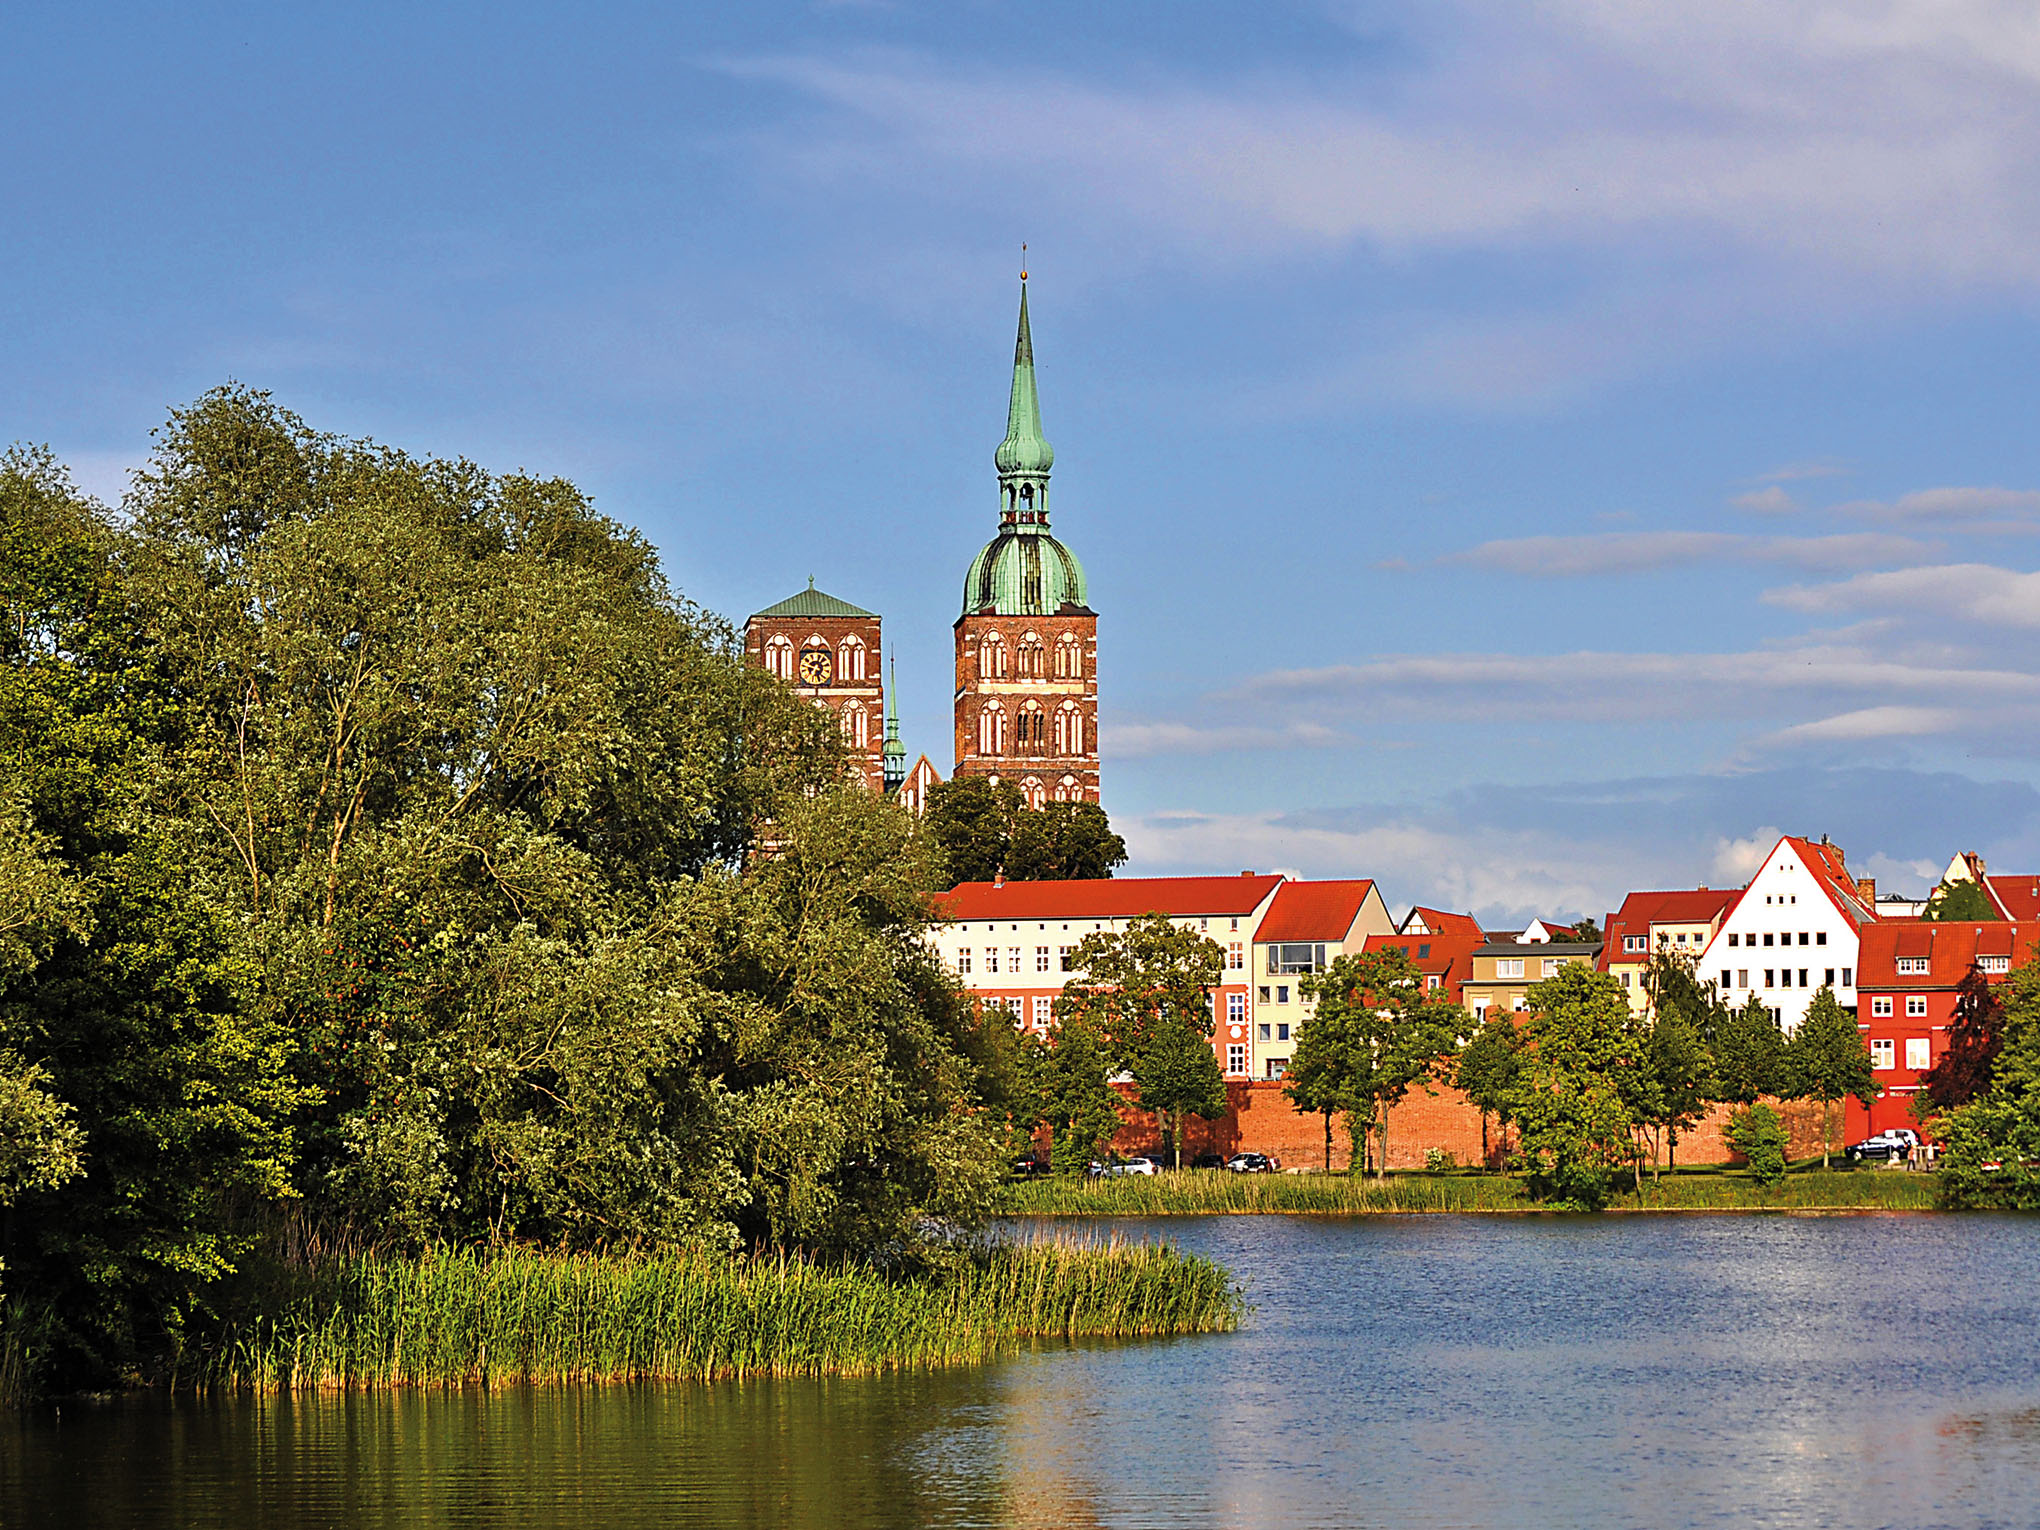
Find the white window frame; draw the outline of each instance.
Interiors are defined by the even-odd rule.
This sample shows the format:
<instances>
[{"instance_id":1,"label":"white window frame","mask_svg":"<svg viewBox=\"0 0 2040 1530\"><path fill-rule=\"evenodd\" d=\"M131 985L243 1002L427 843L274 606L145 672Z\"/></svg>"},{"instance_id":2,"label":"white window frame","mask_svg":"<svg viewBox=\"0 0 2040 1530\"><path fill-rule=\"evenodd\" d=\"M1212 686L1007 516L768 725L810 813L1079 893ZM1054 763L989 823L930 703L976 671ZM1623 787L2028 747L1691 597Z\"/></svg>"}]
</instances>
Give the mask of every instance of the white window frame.
<instances>
[{"instance_id":1,"label":"white window frame","mask_svg":"<svg viewBox=\"0 0 2040 1530\"><path fill-rule=\"evenodd\" d=\"M1895 1068L1895 1041L1891 1038L1872 1038L1869 1044L1873 1071L1889 1071Z\"/></svg>"},{"instance_id":2,"label":"white window frame","mask_svg":"<svg viewBox=\"0 0 2040 1530\"><path fill-rule=\"evenodd\" d=\"M1893 1013L1893 999L1889 996L1876 996L1871 999L1871 1013L1874 1018L1889 1018Z\"/></svg>"},{"instance_id":3,"label":"white window frame","mask_svg":"<svg viewBox=\"0 0 2040 1530\"><path fill-rule=\"evenodd\" d=\"M1918 1037L1905 1039L1905 1068L1917 1072L1927 1070L1931 1065L1930 1061L1931 1047L1929 1038Z\"/></svg>"},{"instance_id":4,"label":"white window frame","mask_svg":"<svg viewBox=\"0 0 2040 1530\"><path fill-rule=\"evenodd\" d=\"M1496 962L1496 979L1521 979L1524 975L1524 960L1520 958L1498 958Z\"/></svg>"},{"instance_id":5,"label":"white window frame","mask_svg":"<svg viewBox=\"0 0 2040 1530\"><path fill-rule=\"evenodd\" d=\"M1906 1016L1913 1019L1926 1018L1928 1010L1927 1001L1924 996L1914 995L1908 995L1906 1001Z\"/></svg>"},{"instance_id":6,"label":"white window frame","mask_svg":"<svg viewBox=\"0 0 2040 1530\"><path fill-rule=\"evenodd\" d=\"M1227 1072L1232 1075L1244 1075L1247 1070L1247 1047L1245 1043L1228 1043L1227 1054Z\"/></svg>"}]
</instances>

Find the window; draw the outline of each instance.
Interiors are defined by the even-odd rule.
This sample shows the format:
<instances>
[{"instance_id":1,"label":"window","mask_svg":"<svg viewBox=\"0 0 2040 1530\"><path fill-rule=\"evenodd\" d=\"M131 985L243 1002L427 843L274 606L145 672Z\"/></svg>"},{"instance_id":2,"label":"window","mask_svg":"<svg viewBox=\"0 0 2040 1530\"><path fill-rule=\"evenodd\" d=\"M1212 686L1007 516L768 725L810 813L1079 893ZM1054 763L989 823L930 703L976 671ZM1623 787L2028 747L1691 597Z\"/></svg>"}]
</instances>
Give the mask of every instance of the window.
<instances>
[{"instance_id":1,"label":"window","mask_svg":"<svg viewBox=\"0 0 2040 1530\"><path fill-rule=\"evenodd\" d=\"M1037 946L1035 950L1035 968L1037 972L1045 973L1051 971L1051 952L1048 946Z\"/></svg>"},{"instance_id":2,"label":"window","mask_svg":"<svg viewBox=\"0 0 2040 1530\"><path fill-rule=\"evenodd\" d=\"M1267 1022L1258 1023L1257 1030L1258 1039L1264 1042L1272 1040L1272 1026Z\"/></svg>"},{"instance_id":3,"label":"window","mask_svg":"<svg viewBox=\"0 0 2040 1530\"><path fill-rule=\"evenodd\" d=\"M980 679L1004 679L1006 674L1006 658L1003 640L998 633L988 633L982 641L978 657L978 673Z\"/></svg>"},{"instance_id":4,"label":"window","mask_svg":"<svg viewBox=\"0 0 2040 1530\"><path fill-rule=\"evenodd\" d=\"M985 951L985 972L990 973L996 973L1000 970L998 948L994 947L987 947Z\"/></svg>"},{"instance_id":5,"label":"window","mask_svg":"<svg viewBox=\"0 0 2040 1530\"><path fill-rule=\"evenodd\" d=\"M1239 928L1239 921L1237 917L1232 917L1229 922L1229 929L1234 932L1237 932Z\"/></svg>"},{"instance_id":6,"label":"window","mask_svg":"<svg viewBox=\"0 0 2040 1530\"><path fill-rule=\"evenodd\" d=\"M1930 960L1926 958L1898 958L1896 964L1896 971L1902 975L1926 975L1930 969Z\"/></svg>"},{"instance_id":7,"label":"window","mask_svg":"<svg viewBox=\"0 0 2040 1530\"><path fill-rule=\"evenodd\" d=\"M1271 1058L1266 1060L1266 1077L1271 1080L1278 1080L1286 1076L1287 1059Z\"/></svg>"},{"instance_id":8,"label":"window","mask_svg":"<svg viewBox=\"0 0 2040 1530\"><path fill-rule=\"evenodd\" d=\"M1763 974L1763 985L1767 990L1775 986L1774 979L1775 969L1764 969Z\"/></svg>"},{"instance_id":9,"label":"window","mask_svg":"<svg viewBox=\"0 0 2040 1530\"><path fill-rule=\"evenodd\" d=\"M1502 979L1524 977L1524 961L1520 957L1512 959L1498 959L1496 963L1496 977Z\"/></svg>"},{"instance_id":10,"label":"window","mask_svg":"<svg viewBox=\"0 0 2040 1530\"><path fill-rule=\"evenodd\" d=\"M783 680L792 680L794 671L794 648L791 640L781 634L770 639L765 646L764 656L765 666L769 673Z\"/></svg>"},{"instance_id":11,"label":"window","mask_svg":"<svg viewBox=\"0 0 2040 1530\"><path fill-rule=\"evenodd\" d=\"M862 641L853 635L844 639L838 648L837 663L838 679L845 681L863 681L866 677L866 648Z\"/></svg>"},{"instance_id":12,"label":"window","mask_svg":"<svg viewBox=\"0 0 2040 1530\"><path fill-rule=\"evenodd\" d=\"M1909 1069L1917 1071L1926 1070L1930 1065L1930 1041L1926 1038L1907 1038L1905 1050L1905 1066Z\"/></svg>"},{"instance_id":13,"label":"window","mask_svg":"<svg viewBox=\"0 0 2040 1530\"><path fill-rule=\"evenodd\" d=\"M1008 1012L1012 1015L1016 1022L1023 1019L1026 1000L1018 996L1009 998L1005 1001Z\"/></svg>"},{"instance_id":14,"label":"window","mask_svg":"<svg viewBox=\"0 0 2040 1530\"><path fill-rule=\"evenodd\" d=\"M1808 987L1809 969L1798 969L1798 986L1803 988Z\"/></svg>"},{"instance_id":15,"label":"window","mask_svg":"<svg viewBox=\"0 0 2040 1530\"><path fill-rule=\"evenodd\" d=\"M1673 938L1676 943L1682 944L1687 942L1687 934L1684 932L1677 932Z\"/></svg>"},{"instance_id":16,"label":"window","mask_svg":"<svg viewBox=\"0 0 2040 1530\"><path fill-rule=\"evenodd\" d=\"M1798 933L1798 944L1803 947L1810 944L1808 932L1803 931Z\"/></svg>"},{"instance_id":17,"label":"window","mask_svg":"<svg viewBox=\"0 0 2040 1530\"><path fill-rule=\"evenodd\" d=\"M1873 1038L1870 1043L1870 1050L1873 1070L1888 1070L1894 1067L1895 1041L1888 1038Z\"/></svg>"},{"instance_id":18,"label":"window","mask_svg":"<svg viewBox=\"0 0 2040 1530\"><path fill-rule=\"evenodd\" d=\"M1442 980L1440 976L1435 974L1426 975L1425 985L1426 991L1435 991L1441 988Z\"/></svg>"},{"instance_id":19,"label":"window","mask_svg":"<svg viewBox=\"0 0 2040 1530\"><path fill-rule=\"evenodd\" d=\"M1819 931L1815 933L1815 944L1819 946L1825 946L1827 943L1827 931Z\"/></svg>"},{"instance_id":20,"label":"window","mask_svg":"<svg viewBox=\"0 0 2040 1530\"><path fill-rule=\"evenodd\" d=\"M1986 956L1979 958L1978 968L1985 973L2003 973L2009 971L2009 958L2004 956Z\"/></svg>"},{"instance_id":21,"label":"window","mask_svg":"<svg viewBox=\"0 0 2040 1530\"><path fill-rule=\"evenodd\" d=\"M1737 933L1731 931L1727 938L1728 945L1732 948L1736 947L1740 941Z\"/></svg>"},{"instance_id":22,"label":"window","mask_svg":"<svg viewBox=\"0 0 2040 1530\"><path fill-rule=\"evenodd\" d=\"M1055 672L1058 679L1082 679L1083 670L1082 651L1075 635L1065 633L1058 639L1055 662Z\"/></svg>"},{"instance_id":23,"label":"window","mask_svg":"<svg viewBox=\"0 0 2040 1530\"><path fill-rule=\"evenodd\" d=\"M1750 985L1749 980L1748 969L1737 969L1737 988L1748 989Z\"/></svg>"},{"instance_id":24,"label":"window","mask_svg":"<svg viewBox=\"0 0 2040 1530\"><path fill-rule=\"evenodd\" d=\"M1034 1024L1039 1027L1046 1027L1051 1022L1053 1000L1049 997L1038 996L1032 1000L1032 1012Z\"/></svg>"},{"instance_id":25,"label":"window","mask_svg":"<svg viewBox=\"0 0 2040 1530\"><path fill-rule=\"evenodd\" d=\"M1016 651L1016 674L1022 678L1042 678L1044 674L1044 649L1037 636L1030 632L1023 636Z\"/></svg>"},{"instance_id":26,"label":"window","mask_svg":"<svg viewBox=\"0 0 2040 1530\"><path fill-rule=\"evenodd\" d=\"M1291 1026L1287 1023L1277 1023L1277 1040L1286 1041L1291 1040Z\"/></svg>"},{"instance_id":27,"label":"window","mask_svg":"<svg viewBox=\"0 0 2040 1530\"><path fill-rule=\"evenodd\" d=\"M1893 999L1889 996L1876 996L1871 999L1871 1013L1873 1017L1890 1017L1893 1012Z\"/></svg>"},{"instance_id":28,"label":"window","mask_svg":"<svg viewBox=\"0 0 2040 1530\"><path fill-rule=\"evenodd\" d=\"M1772 933L1767 932L1762 935L1762 944L1766 947L1772 947L1774 938Z\"/></svg>"},{"instance_id":29,"label":"window","mask_svg":"<svg viewBox=\"0 0 2040 1530\"><path fill-rule=\"evenodd\" d=\"M956 956L956 971L960 974L969 974L972 970L972 951L968 948L960 948Z\"/></svg>"},{"instance_id":30,"label":"window","mask_svg":"<svg viewBox=\"0 0 2040 1530\"><path fill-rule=\"evenodd\" d=\"M1906 998L1906 1015L1910 1018L1925 1018L1927 1014L1927 1002L1925 996L1913 995Z\"/></svg>"},{"instance_id":31,"label":"window","mask_svg":"<svg viewBox=\"0 0 2040 1530\"><path fill-rule=\"evenodd\" d=\"M1227 994L1227 1018L1230 1023L1240 1023L1245 1020L1246 1010L1246 996L1242 991Z\"/></svg>"},{"instance_id":32,"label":"window","mask_svg":"<svg viewBox=\"0 0 2040 1530\"><path fill-rule=\"evenodd\" d=\"M1847 987L1853 986L1853 969L1849 967L1843 967L1841 970L1841 982L1842 986Z\"/></svg>"},{"instance_id":33,"label":"window","mask_svg":"<svg viewBox=\"0 0 2040 1530\"><path fill-rule=\"evenodd\" d=\"M1008 971L1016 974L1021 971L1021 948L1008 948L1007 954L1008 964Z\"/></svg>"},{"instance_id":34,"label":"window","mask_svg":"<svg viewBox=\"0 0 2040 1530\"><path fill-rule=\"evenodd\" d=\"M1835 969L1825 969L1823 982L1824 986L1833 987L1835 982Z\"/></svg>"},{"instance_id":35,"label":"window","mask_svg":"<svg viewBox=\"0 0 2040 1530\"><path fill-rule=\"evenodd\" d=\"M1621 984L1626 989L1632 987L1632 974L1626 971L1621 974Z\"/></svg>"},{"instance_id":36,"label":"window","mask_svg":"<svg viewBox=\"0 0 2040 1530\"><path fill-rule=\"evenodd\" d=\"M1279 975L1320 972L1326 969L1325 945L1321 943L1283 943L1271 945L1268 949L1268 969L1271 975Z\"/></svg>"},{"instance_id":37,"label":"window","mask_svg":"<svg viewBox=\"0 0 2040 1530\"><path fill-rule=\"evenodd\" d=\"M978 720L978 753L985 755L999 755L1005 753L1007 720L1001 704L993 701L980 712Z\"/></svg>"},{"instance_id":38,"label":"window","mask_svg":"<svg viewBox=\"0 0 2040 1530\"><path fill-rule=\"evenodd\" d=\"M1257 997L1259 1003L1266 1004L1271 1002L1271 989L1267 986L1263 985L1258 987L1257 992Z\"/></svg>"},{"instance_id":39,"label":"window","mask_svg":"<svg viewBox=\"0 0 2040 1530\"><path fill-rule=\"evenodd\" d=\"M1243 970L1245 966L1244 948L1241 942L1235 941L1229 943L1227 947L1227 969L1232 970Z\"/></svg>"},{"instance_id":40,"label":"window","mask_svg":"<svg viewBox=\"0 0 2040 1530\"><path fill-rule=\"evenodd\" d=\"M1417 954L1418 959L1427 959L1430 955L1431 951L1431 947L1429 943L1422 943L1418 945Z\"/></svg>"},{"instance_id":41,"label":"window","mask_svg":"<svg viewBox=\"0 0 2040 1530\"><path fill-rule=\"evenodd\" d=\"M1290 991L1288 985L1277 985L1275 990L1276 994L1276 1003L1281 1004L1288 1004Z\"/></svg>"},{"instance_id":42,"label":"window","mask_svg":"<svg viewBox=\"0 0 2040 1530\"><path fill-rule=\"evenodd\" d=\"M1227 1072L1234 1075L1245 1074L1247 1065L1247 1049L1245 1043L1231 1043L1227 1049Z\"/></svg>"},{"instance_id":43,"label":"window","mask_svg":"<svg viewBox=\"0 0 2040 1530\"><path fill-rule=\"evenodd\" d=\"M1725 991L1732 987L1732 972L1728 969L1722 969L1720 985L1721 989Z\"/></svg>"},{"instance_id":44,"label":"window","mask_svg":"<svg viewBox=\"0 0 2040 1530\"><path fill-rule=\"evenodd\" d=\"M1639 935L1625 935L1623 939L1623 950L1627 953L1642 953L1647 951L1647 937Z\"/></svg>"},{"instance_id":45,"label":"window","mask_svg":"<svg viewBox=\"0 0 2040 1530\"><path fill-rule=\"evenodd\" d=\"M1561 962L1554 958L1544 958L1542 962L1542 976L1547 978L1556 976Z\"/></svg>"},{"instance_id":46,"label":"window","mask_svg":"<svg viewBox=\"0 0 2040 1530\"><path fill-rule=\"evenodd\" d=\"M1071 946L1064 945L1058 947L1059 965L1059 970L1066 973L1072 971L1071 960Z\"/></svg>"}]
</instances>

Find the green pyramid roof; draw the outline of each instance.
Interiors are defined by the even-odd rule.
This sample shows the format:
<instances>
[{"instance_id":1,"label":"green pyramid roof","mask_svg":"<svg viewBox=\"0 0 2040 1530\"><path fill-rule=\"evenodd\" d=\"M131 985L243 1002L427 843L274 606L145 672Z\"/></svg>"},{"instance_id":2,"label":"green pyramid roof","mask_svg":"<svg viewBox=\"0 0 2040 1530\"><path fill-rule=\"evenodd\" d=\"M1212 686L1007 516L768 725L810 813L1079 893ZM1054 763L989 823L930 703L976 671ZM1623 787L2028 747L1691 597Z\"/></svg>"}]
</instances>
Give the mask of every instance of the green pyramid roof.
<instances>
[{"instance_id":1,"label":"green pyramid roof","mask_svg":"<svg viewBox=\"0 0 2040 1530\"><path fill-rule=\"evenodd\" d=\"M811 579L808 588L756 613L757 617L823 617L874 618L874 614L815 589Z\"/></svg>"}]
</instances>

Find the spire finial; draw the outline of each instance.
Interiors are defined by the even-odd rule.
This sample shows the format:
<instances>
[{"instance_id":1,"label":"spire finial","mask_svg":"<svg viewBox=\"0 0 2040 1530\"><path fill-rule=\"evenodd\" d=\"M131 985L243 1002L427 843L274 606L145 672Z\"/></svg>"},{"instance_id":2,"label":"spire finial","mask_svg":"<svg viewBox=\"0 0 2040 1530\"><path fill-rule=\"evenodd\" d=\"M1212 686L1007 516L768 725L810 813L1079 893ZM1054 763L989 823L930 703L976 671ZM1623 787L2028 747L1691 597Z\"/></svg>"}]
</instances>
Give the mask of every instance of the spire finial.
<instances>
[{"instance_id":1,"label":"spire finial","mask_svg":"<svg viewBox=\"0 0 2040 1530\"><path fill-rule=\"evenodd\" d=\"M1054 455L1042 432L1031 339L1027 284L1023 273L1017 327L1007 433L994 458L1002 484L1001 523L1046 524L1047 479Z\"/></svg>"},{"instance_id":2,"label":"spire finial","mask_svg":"<svg viewBox=\"0 0 2040 1530\"><path fill-rule=\"evenodd\" d=\"M1026 257L1028 245L1024 241L1021 247L1022 253L1020 277L1023 283L1028 279L1028 275L1026 268L1027 262Z\"/></svg>"},{"instance_id":3,"label":"spire finial","mask_svg":"<svg viewBox=\"0 0 2040 1530\"><path fill-rule=\"evenodd\" d=\"M815 588L815 576L811 574L808 577L808 587L811 592Z\"/></svg>"}]
</instances>

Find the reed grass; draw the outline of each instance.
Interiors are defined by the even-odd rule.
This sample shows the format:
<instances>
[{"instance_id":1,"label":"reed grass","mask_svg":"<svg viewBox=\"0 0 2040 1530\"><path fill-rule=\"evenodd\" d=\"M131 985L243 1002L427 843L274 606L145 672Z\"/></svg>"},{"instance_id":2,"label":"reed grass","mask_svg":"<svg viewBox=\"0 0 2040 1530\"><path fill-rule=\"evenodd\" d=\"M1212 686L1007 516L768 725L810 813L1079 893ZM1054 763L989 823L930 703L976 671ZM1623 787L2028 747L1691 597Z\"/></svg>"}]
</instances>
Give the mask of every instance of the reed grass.
<instances>
[{"instance_id":1,"label":"reed grass","mask_svg":"<svg viewBox=\"0 0 2040 1530\"><path fill-rule=\"evenodd\" d=\"M212 1351L209 1382L267 1392L502 1382L563 1382L866 1373L979 1361L1026 1341L1230 1331L1241 1321L1243 1298L1222 1266L1164 1246L1060 1239L1015 1242L973 1251L942 1273L904 1278L859 1265L827 1266L790 1256L732 1257L698 1253L642 1256L439 1249L419 1258L370 1255L333 1261L298 1275L270 1313L236 1325Z\"/></svg>"},{"instance_id":2,"label":"reed grass","mask_svg":"<svg viewBox=\"0 0 2040 1530\"><path fill-rule=\"evenodd\" d=\"M1011 1216L1143 1216L1248 1214L1521 1213L1544 1209L1518 1177L1512 1175L1392 1173L1385 1181L1340 1174L1243 1175L1209 1171L1165 1171L1156 1175L1090 1179L1076 1177L1018 1181L1007 1186L999 1209ZM1771 1188L1741 1173L1681 1171L1654 1184L1647 1176L1641 1197L1619 1180L1612 1210L1924 1210L1933 1207L1934 1175L1880 1170L1813 1170L1793 1174Z\"/></svg>"}]
</instances>

